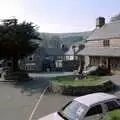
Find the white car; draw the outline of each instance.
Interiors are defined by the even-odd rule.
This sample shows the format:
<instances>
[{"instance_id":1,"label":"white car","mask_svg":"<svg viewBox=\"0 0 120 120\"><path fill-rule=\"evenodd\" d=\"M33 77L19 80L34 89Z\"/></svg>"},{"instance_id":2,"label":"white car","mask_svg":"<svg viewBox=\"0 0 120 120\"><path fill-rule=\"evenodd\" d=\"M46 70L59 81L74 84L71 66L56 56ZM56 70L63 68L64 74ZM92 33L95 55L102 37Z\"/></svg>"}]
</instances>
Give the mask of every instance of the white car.
<instances>
[{"instance_id":1,"label":"white car","mask_svg":"<svg viewBox=\"0 0 120 120\"><path fill-rule=\"evenodd\" d=\"M113 95L104 93L92 93L94 94L90 94L83 96L75 98L73 101L71 101L67 104L61 109L57 112L53 113L39 119L37 120L106 120L107 116L107 112L117 109L120 109L120 98L117 97Z\"/></svg>"}]
</instances>

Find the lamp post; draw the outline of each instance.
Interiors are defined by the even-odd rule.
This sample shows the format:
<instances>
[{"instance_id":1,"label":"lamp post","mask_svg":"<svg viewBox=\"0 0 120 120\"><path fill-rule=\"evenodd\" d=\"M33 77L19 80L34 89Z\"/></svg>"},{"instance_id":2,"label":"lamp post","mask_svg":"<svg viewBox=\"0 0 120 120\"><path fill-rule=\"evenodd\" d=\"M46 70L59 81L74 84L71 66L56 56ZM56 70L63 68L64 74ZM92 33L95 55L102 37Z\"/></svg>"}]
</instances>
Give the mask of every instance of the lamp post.
<instances>
[{"instance_id":1,"label":"lamp post","mask_svg":"<svg viewBox=\"0 0 120 120\"><path fill-rule=\"evenodd\" d=\"M74 45L72 46L73 52L73 60L75 60L75 50L76 46Z\"/></svg>"},{"instance_id":2,"label":"lamp post","mask_svg":"<svg viewBox=\"0 0 120 120\"><path fill-rule=\"evenodd\" d=\"M74 70L75 68L75 50L76 46L74 45L72 46L73 52L73 60Z\"/></svg>"}]
</instances>

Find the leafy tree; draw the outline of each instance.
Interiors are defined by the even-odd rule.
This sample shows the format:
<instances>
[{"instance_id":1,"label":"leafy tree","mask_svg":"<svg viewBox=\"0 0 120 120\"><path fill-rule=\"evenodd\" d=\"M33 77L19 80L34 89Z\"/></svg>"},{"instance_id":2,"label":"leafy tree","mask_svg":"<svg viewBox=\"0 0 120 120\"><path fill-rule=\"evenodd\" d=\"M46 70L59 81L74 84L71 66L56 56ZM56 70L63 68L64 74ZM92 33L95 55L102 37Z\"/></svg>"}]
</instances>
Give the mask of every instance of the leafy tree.
<instances>
[{"instance_id":1,"label":"leafy tree","mask_svg":"<svg viewBox=\"0 0 120 120\"><path fill-rule=\"evenodd\" d=\"M16 19L5 19L5 21L4 19L0 25L0 57L3 59L12 60L13 66L13 71L15 71L19 70L18 64L18 60L32 53L38 46L38 44L33 41L36 40L40 40L39 34L37 30L39 28L32 23L26 22L18 23L18 20Z\"/></svg>"}]
</instances>

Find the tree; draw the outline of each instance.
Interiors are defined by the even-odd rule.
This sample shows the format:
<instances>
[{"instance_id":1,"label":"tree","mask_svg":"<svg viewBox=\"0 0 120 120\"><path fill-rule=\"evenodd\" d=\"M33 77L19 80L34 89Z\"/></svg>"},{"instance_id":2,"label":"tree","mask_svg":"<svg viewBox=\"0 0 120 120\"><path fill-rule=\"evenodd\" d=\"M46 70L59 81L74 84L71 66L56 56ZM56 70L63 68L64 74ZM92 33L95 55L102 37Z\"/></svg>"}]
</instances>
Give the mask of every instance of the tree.
<instances>
[{"instance_id":1,"label":"tree","mask_svg":"<svg viewBox=\"0 0 120 120\"><path fill-rule=\"evenodd\" d=\"M38 44L33 41L36 40L40 40L39 34L37 30L39 28L32 23L26 22L18 23L18 20L16 19L5 19L5 21L4 19L0 25L0 57L3 58L1 59L12 60L13 65L12 63L13 72L19 70L18 64L18 60L34 52L38 46Z\"/></svg>"}]
</instances>

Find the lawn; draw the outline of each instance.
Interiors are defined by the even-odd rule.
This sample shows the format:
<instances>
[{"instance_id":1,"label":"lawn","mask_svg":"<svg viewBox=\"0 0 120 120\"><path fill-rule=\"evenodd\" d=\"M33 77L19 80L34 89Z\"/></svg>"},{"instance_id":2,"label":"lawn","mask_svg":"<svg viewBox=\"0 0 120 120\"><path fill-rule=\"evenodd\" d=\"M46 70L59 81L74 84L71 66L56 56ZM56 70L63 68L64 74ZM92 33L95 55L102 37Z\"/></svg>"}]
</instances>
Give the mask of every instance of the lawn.
<instances>
[{"instance_id":1,"label":"lawn","mask_svg":"<svg viewBox=\"0 0 120 120\"><path fill-rule=\"evenodd\" d=\"M101 78L97 76L89 76L85 79L79 80L74 80L72 76L65 76L63 77L59 77L53 78L54 83L64 85L68 86L66 85L71 86L69 85L74 86L92 86L101 84L106 81Z\"/></svg>"}]
</instances>

